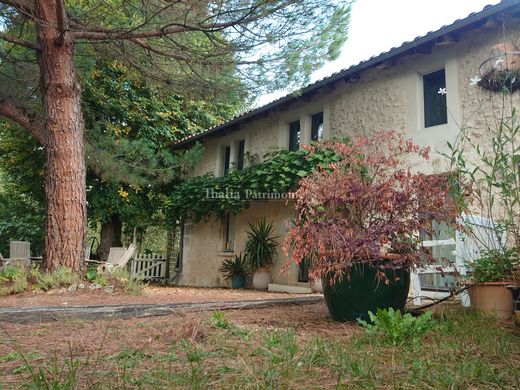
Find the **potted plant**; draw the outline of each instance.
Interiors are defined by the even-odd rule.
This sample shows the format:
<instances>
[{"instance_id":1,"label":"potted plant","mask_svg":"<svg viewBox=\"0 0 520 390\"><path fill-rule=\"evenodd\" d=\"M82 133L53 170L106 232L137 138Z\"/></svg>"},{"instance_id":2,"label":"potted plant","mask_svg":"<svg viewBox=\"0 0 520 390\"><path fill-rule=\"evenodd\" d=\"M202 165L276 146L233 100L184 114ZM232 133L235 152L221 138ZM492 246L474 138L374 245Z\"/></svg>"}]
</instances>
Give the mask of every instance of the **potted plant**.
<instances>
[{"instance_id":1,"label":"potted plant","mask_svg":"<svg viewBox=\"0 0 520 390\"><path fill-rule=\"evenodd\" d=\"M245 257L249 262L253 271L253 287L258 290L267 290L268 284L272 282L270 271L268 267L271 265L274 259L278 245L276 240L278 237L273 235L273 224L264 219L259 221L249 223L249 230L247 233L247 240L245 250Z\"/></svg>"},{"instance_id":2,"label":"potted plant","mask_svg":"<svg viewBox=\"0 0 520 390\"><path fill-rule=\"evenodd\" d=\"M499 319L510 319L513 313L513 298L511 288L513 274L516 264L517 254L514 248L502 251L500 250L493 250L485 251L481 257L467 265L471 268L471 280L467 282L469 285L468 292L472 306L478 310L493 314ZM506 288L510 285L510 289Z\"/></svg>"},{"instance_id":3,"label":"potted plant","mask_svg":"<svg viewBox=\"0 0 520 390\"><path fill-rule=\"evenodd\" d=\"M237 289L244 288L246 284L246 281L249 275L248 265L246 260L241 253L239 255L235 255L234 258L224 260L222 265L219 270L223 274L224 278L231 281L231 288Z\"/></svg>"},{"instance_id":4,"label":"potted plant","mask_svg":"<svg viewBox=\"0 0 520 390\"><path fill-rule=\"evenodd\" d=\"M456 205L448 200L449 184L446 176L412 173L409 166L410 158L421 160L427 159L429 150L418 146L394 132L377 132L369 137L359 135L352 137L348 143L328 142L321 146L309 146L311 157L315 148L326 147L335 151L339 161L324 166L301 180L299 188L296 192L296 216L293 226L289 227L284 246L287 255L298 263L308 256L313 259L309 274L310 279L322 277L325 299L333 319L341 321L353 321L359 318L368 318L368 311L375 312L377 308L403 309L408 295L410 279L409 269L431 256L420 245L419 231L429 232L432 228L432 221L454 221L457 214Z\"/></svg>"},{"instance_id":5,"label":"potted plant","mask_svg":"<svg viewBox=\"0 0 520 390\"><path fill-rule=\"evenodd\" d=\"M497 101L501 103L500 115L490 117L484 129L480 129L480 136L475 136L477 128L470 126L462 128L455 144L448 144L450 152L447 156L451 163L451 170L457 173L458 182L473 188L470 196L460 193L456 201L467 206L475 214L480 214L490 222L490 232L483 234L478 227L468 226L469 233L484 254L480 259L470 259L469 268L473 270L472 278L479 283L468 290L471 304L482 310L491 310L500 318L510 317L512 313L512 296L505 291L504 283L509 283L510 291L516 296L520 281L517 275L520 264L520 214L518 208L520 201L520 125L512 88L502 88L496 96L486 93L487 104L493 104ZM515 54L516 66L512 67L513 57L508 59L503 57L498 59L495 69L518 70L517 54L503 48L502 54ZM501 298L487 303L495 294L491 293L491 283L495 283L495 289L501 291ZM499 299L504 306L501 310L500 304ZM486 299L485 306L482 299Z\"/></svg>"}]
</instances>

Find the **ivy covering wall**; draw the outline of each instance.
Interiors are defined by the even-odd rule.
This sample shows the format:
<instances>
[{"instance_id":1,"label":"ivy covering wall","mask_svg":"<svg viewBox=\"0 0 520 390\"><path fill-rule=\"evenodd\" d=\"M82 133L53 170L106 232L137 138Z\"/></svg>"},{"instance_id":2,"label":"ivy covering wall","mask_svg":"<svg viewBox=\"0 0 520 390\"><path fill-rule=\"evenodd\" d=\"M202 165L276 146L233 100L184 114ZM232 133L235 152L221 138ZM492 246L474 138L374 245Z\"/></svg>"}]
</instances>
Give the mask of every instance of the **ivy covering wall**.
<instances>
[{"instance_id":1,"label":"ivy covering wall","mask_svg":"<svg viewBox=\"0 0 520 390\"><path fill-rule=\"evenodd\" d=\"M228 213L236 214L248 207L255 194L261 197L267 194L286 194L295 189L301 179L320 167L327 167L331 162L339 161L339 157L330 149L330 143L323 143L308 149L295 151L281 150L269 153L263 157L263 162L251 165L241 170L232 170L227 174L221 177L215 177L211 174L194 177L187 180L178 186L168 200L166 205L166 213L175 220L198 222L214 217L223 217Z\"/></svg>"}]
</instances>

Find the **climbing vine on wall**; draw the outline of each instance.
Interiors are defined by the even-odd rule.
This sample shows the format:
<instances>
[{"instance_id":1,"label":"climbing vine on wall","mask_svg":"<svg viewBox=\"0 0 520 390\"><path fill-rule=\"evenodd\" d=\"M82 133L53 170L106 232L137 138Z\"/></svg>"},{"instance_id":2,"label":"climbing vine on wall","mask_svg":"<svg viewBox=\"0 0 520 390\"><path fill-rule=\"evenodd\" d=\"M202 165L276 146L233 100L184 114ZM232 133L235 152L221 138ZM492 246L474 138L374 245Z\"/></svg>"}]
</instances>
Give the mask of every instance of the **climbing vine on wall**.
<instances>
[{"instance_id":1,"label":"climbing vine on wall","mask_svg":"<svg viewBox=\"0 0 520 390\"><path fill-rule=\"evenodd\" d=\"M236 214L248 207L252 199L266 198L266 194L286 194L297 187L299 180L319 168L325 168L334 161L339 161L339 157L333 152L331 147L335 142L328 142L297 151L280 150L263 155L263 162L252 165L242 170L232 170L227 174L221 177L215 177L211 174L194 177L187 180L178 186L168 200L166 205L166 213L175 220L198 222L214 217L222 217L229 213ZM309 153L310 148L314 149L313 153Z\"/></svg>"}]
</instances>

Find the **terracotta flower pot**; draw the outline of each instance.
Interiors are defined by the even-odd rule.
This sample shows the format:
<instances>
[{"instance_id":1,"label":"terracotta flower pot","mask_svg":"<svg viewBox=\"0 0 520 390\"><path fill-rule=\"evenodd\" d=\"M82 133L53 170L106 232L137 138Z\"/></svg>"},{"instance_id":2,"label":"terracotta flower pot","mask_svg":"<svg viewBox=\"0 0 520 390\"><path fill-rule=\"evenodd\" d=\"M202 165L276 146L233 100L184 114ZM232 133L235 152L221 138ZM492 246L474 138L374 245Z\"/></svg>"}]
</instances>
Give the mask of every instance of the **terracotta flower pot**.
<instances>
[{"instance_id":1,"label":"terracotta flower pot","mask_svg":"<svg viewBox=\"0 0 520 390\"><path fill-rule=\"evenodd\" d=\"M468 289L468 293L470 297L471 305L480 311L494 315L499 320L510 319L513 313L513 300L511 291L507 289L508 282L483 282L473 286Z\"/></svg>"},{"instance_id":2,"label":"terracotta flower pot","mask_svg":"<svg viewBox=\"0 0 520 390\"><path fill-rule=\"evenodd\" d=\"M272 278L269 269L266 267L259 267L254 273L253 277L253 281L252 281L254 289L259 290L267 290L268 288L268 284L272 282Z\"/></svg>"},{"instance_id":3,"label":"terracotta flower pot","mask_svg":"<svg viewBox=\"0 0 520 390\"><path fill-rule=\"evenodd\" d=\"M321 278L317 278L310 281L310 286L313 291L317 293L323 293L323 289L322 280Z\"/></svg>"}]
</instances>

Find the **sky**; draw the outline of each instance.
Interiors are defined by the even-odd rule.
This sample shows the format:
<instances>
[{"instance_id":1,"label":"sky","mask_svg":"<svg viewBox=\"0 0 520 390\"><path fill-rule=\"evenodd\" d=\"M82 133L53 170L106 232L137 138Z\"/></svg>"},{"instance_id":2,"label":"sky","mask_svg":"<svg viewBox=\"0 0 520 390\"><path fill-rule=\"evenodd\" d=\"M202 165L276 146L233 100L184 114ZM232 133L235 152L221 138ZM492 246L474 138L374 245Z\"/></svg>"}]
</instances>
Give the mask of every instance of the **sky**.
<instances>
[{"instance_id":1,"label":"sky","mask_svg":"<svg viewBox=\"0 0 520 390\"><path fill-rule=\"evenodd\" d=\"M311 82L321 79L350 66L356 64L382 52L387 51L393 47L400 46L403 42L412 40L416 37L438 29L470 14L482 10L487 4L496 4L500 0L358 0L352 5L351 21L349 31L349 37L342 49L340 57L335 61L328 63L312 75ZM261 106L290 92L286 90L260 96L255 104Z\"/></svg>"}]
</instances>

